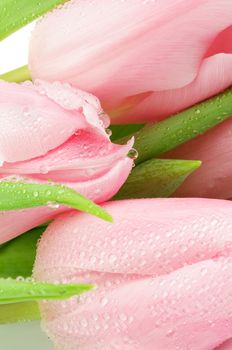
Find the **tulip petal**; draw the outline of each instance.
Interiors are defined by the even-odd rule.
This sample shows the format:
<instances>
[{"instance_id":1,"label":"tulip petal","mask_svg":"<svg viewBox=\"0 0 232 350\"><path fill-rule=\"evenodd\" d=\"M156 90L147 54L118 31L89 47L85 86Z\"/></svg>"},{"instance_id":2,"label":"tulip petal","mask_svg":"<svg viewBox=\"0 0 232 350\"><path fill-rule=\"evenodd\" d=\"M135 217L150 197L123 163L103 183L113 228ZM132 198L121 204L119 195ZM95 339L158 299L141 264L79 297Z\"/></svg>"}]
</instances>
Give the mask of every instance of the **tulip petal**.
<instances>
[{"instance_id":1,"label":"tulip petal","mask_svg":"<svg viewBox=\"0 0 232 350\"><path fill-rule=\"evenodd\" d=\"M40 207L34 208L19 210L9 211L4 211L0 212L1 233L0 234L0 244L2 244L29 230L32 228L42 224L52 219L58 214L62 212L61 208L54 210L53 208L45 207Z\"/></svg>"},{"instance_id":2,"label":"tulip petal","mask_svg":"<svg viewBox=\"0 0 232 350\"><path fill-rule=\"evenodd\" d=\"M174 196L181 197L202 197L227 199L232 198L232 189L231 185L232 179L232 165L231 163L232 141L231 137L232 133L232 117L230 119L217 126L203 135L192 140L165 154L165 157L169 158L190 159L198 159L202 160L202 166L195 173L190 175L177 191L175 192Z\"/></svg>"},{"instance_id":3,"label":"tulip petal","mask_svg":"<svg viewBox=\"0 0 232 350\"><path fill-rule=\"evenodd\" d=\"M69 137L74 134L77 129L86 127L86 123L81 113L77 111L77 115L71 114L48 99L25 86L8 83L2 81L0 84L1 93L0 94L0 158L1 162L6 161L11 162L23 160L42 155L65 141Z\"/></svg>"},{"instance_id":4,"label":"tulip petal","mask_svg":"<svg viewBox=\"0 0 232 350\"><path fill-rule=\"evenodd\" d=\"M0 169L0 174L30 174L40 178L64 182L71 181L84 181L92 179L104 174L119 160L125 158L133 145L133 139L127 144L123 146L111 143L110 140L103 135L84 130L80 130L65 143L41 157L22 162L10 163L5 163Z\"/></svg>"},{"instance_id":5,"label":"tulip petal","mask_svg":"<svg viewBox=\"0 0 232 350\"><path fill-rule=\"evenodd\" d=\"M144 199L139 200L129 200L110 202L102 206L114 217L114 223L110 224L84 215L71 215L56 221L44 234L45 247L41 242L41 258L38 265L40 269L46 270L46 263L43 259L43 253L48 260L50 269L55 269L59 266L73 267L91 271L126 274L158 275L165 274L187 264L191 264L204 259L209 259L222 254L229 249L229 245L232 241L231 227L232 223L232 204L228 201L200 199ZM107 254L100 258L103 246ZM61 249L68 250L68 254L60 254ZM77 227L80 234L74 237L74 232ZM48 232L55 230L57 235L52 235ZM84 256L80 255L80 251L85 251ZM62 226L63 221L67 226ZM97 259L92 259L94 254ZM86 225L86 218L89 223Z\"/></svg>"},{"instance_id":6,"label":"tulip petal","mask_svg":"<svg viewBox=\"0 0 232 350\"><path fill-rule=\"evenodd\" d=\"M158 350L162 349L169 350L177 349L184 350L188 349L195 350L212 350L232 335L232 304L231 293L232 275L231 271L232 265L232 258L220 258L222 259L203 261L191 266L184 267L166 276L154 279L145 277L136 281L132 281L106 292L104 301L103 296L90 293L89 297L80 298L80 304L69 313L57 313L55 318L46 320L43 325L59 350L73 350L77 348L81 350L99 349L105 349L109 350L118 349Z\"/></svg>"},{"instance_id":7,"label":"tulip petal","mask_svg":"<svg viewBox=\"0 0 232 350\"><path fill-rule=\"evenodd\" d=\"M94 217L89 218L84 214L65 214L50 225L43 236L39 246L35 268L35 275L37 279L51 282L55 280L65 283L94 283L99 287L89 294L63 302L42 303L43 326L59 350L75 350L106 349L171 350L175 349L184 350L212 350L230 338L232 333L232 301L231 293L232 279L231 236L232 218L232 204L228 201L197 199L156 199L150 200L123 201L108 203L103 206L114 216L114 225L103 222L98 223Z\"/></svg>"},{"instance_id":8,"label":"tulip petal","mask_svg":"<svg viewBox=\"0 0 232 350\"><path fill-rule=\"evenodd\" d=\"M129 95L133 95L150 91L159 91L180 88L192 82L197 75L201 62L216 39L220 32L231 26L231 15L232 3L227 0L216 0L212 1L192 0L187 2L183 0L172 1L168 0L150 1L137 0L117 1L113 0L103 1L77 0L70 3L48 15L37 25L32 38L30 53L30 66L33 77L49 80L59 79L61 81L67 81L93 93L108 104L121 100ZM211 19L217 17L217 22Z\"/></svg>"},{"instance_id":9,"label":"tulip petal","mask_svg":"<svg viewBox=\"0 0 232 350\"><path fill-rule=\"evenodd\" d=\"M51 84L39 81L34 84L28 82L22 85L0 81L0 87L1 91L0 96L0 162L14 162L26 160L46 154L48 151L57 147L63 143L77 131L83 129L93 130L97 133L101 133L102 137L109 138L105 132L105 125L104 123L107 119L103 113L98 100L93 96L89 94L60 83L55 83Z\"/></svg>"},{"instance_id":10,"label":"tulip petal","mask_svg":"<svg viewBox=\"0 0 232 350\"><path fill-rule=\"evenodd\" d=\"M188 85L178 89L168 90L159 92L155 92L135 107L124 114L122 113L112 118L112 123L127 123L134 122L138 123L159 120L176 113L200 101L208 98L222 91L232 84L232 54L219 54L205 59L202 64L198 75L194 81Z\"/></svg>"}]
</instances>

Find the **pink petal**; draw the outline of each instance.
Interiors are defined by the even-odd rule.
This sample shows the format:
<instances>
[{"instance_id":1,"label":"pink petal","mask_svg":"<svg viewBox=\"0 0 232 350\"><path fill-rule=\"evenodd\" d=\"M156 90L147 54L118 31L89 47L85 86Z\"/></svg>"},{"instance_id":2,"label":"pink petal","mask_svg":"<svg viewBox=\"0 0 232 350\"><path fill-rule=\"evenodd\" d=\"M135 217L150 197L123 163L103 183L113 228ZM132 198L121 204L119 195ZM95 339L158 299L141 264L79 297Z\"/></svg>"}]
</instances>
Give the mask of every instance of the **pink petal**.
<instances>
[{"instance_id":1,"label":"pink petal","mask_svg":"<svg viewBox=\"0 0 232 350\"><path fill-rule=\"evenodd\" d=\"M50 228L45 236L46 247L41 244L41 250L49 261L49 268L54 269L59 266L64 266L80 268L84 270L115 273L124 273L148 275L159 275L168 273L186 264L191 264L204 259L209 259L223 254L228 248L227 243L232 241L232 233L230 229L232 222L232 203L225 200L189 199L159 199L127 200L107 203L103 205L112 215L114 219L114 224L109 224L93 217L90 218L83 214L79 215L72 215L66 219L57 220L50 230L56 230L56 235L49 235ZM62 249L69 249L69 254L59 254ZM40 269L45 268L43 258L39 264ZM74 237L76 226L81 234ZM103 246L106 253L100 258ZM65 223L63 229L59 230L61 223ZM80 251L84 251L84 256L80 255ZM88 225L85 224L88 217ZM97 259L92 259L94 255Z\"/></svg>"},{"instance_id":2,"label":"pink petal","mask_svg":"<svg viewBox=\"0 0 232 350\"><path fill-rule=\"evenodd\" d=\"M188 349L195 350L212 350L232 335L232 305L231 292L232 276L231 272L232 264L232 258L223 258L216 261L206 261L182 268L166 276L154 279L145 277L135 281L128 282L124 285L112 289L106 292L104 297L91 293L81 298L79 305L69 313L61 312L53 319L45 321L43 325L59 350L84 349L82 350L98 349L123 349L130 350L134 349L145 350L163 349L168 350L179 349L184 350ZM208 275L204 275L206 270Z\"/></svg>"},{"instance_id":3,"label":"pink petal","mask_svg":"<svg viewBox=\"0 0 232 350\"><path fill-rule=\"evenodd\" d=\"M93 217L89 218L86 214L68 214L55 221L45 233L39 246L35 270L35 276L40 279L50 281L97 283L98 287L95 291L85 294L78 299L74 298L63 302L48 302L42 304L43 318L43 325L59 350L70 350L80 348L80 350L100 349L151 350L157 349L174 350L212 350L232 336L232 272L231 246L232 204L228 201L196 199L152 199L114 202L103 205L114 216L114 224L108 224Z\"/></svg>"},{"instance_id":4,"label":"pink petal","mask_svg":"<svg viewBox=\"0 0 232 350\"><path fill-rule=\"evenodd\" d=\"M1 90L0 97L0 162L15 162L25 160L43 155L52 149L57 147L64 142L79 129L92 129L105 135L104 126L99 115L101 110L99 103L92 95L79 91L58 83L51 84L40 82L34 84L28 83L22 85L9 83L0 81L0 86Z\"/></svg>"},{"instance_id":5,"label":"pink petal","mask_svg":"<svg viewBox=\"0 0 232 350\"><path fill-rule=\"evenodd\" d=\"M216 0L212 1L192 0L187 2L183 0L172 1L168 0L149 1L137 0L118 1L112 0L107 1L75 0L48 15L38 24L32 38L30 53L30 66L33 77L51 80L67 81L95 94L111 107L128 96L149 91L159 91L180 88L192 82L196 77L203 59L220 33L231 25L231 15L232 3L227 0ZM217 22L211 19L217 17Z\"/></svg>"},{"instance_id":6,"label":"pink petal","mask_svg":"<svg viewBox=\"0 0 232 350\"><path fill-rule=\"evenodd\" d=\"M186 179L179 189L175 192L174 196L181 197L203 197L228 199L232 197L232 189L231 185L232 181L232 166L231 162L232 142L232 118L229 119L201 136L186 143L172 151L168 152L165 156L166 158L187 159L198 159L204 161L201 167Z\"/></svg>"},{"instance_id":7,"label":"pink petal","mask_svg":"<svg viewBox=\"0 0 232 350\"><path fill-rule=\"evenodd\" d=\"M111 115L113 123L138 123L159 120L176 113L200 101L210 97L222 91L232 84L232 54L218 54L208 58L206 58L203 62L200 68L199 73L195 80L191 83L182 88L157 92L155 92L144 100L134 108L125 113Z\"/></svg>"},{"instance_id":8,"label":"pink petal","mask_svg":"<svg viewBox=\"0 0 232 350\"><path fill-rule=\"evenodd\" d=\"M65 143L41 157L32 159L27 161L12 163L5 163L0 169L0 174L30 174L43 179L66 182L69 181L79 182L89 180L106 173L117 161L126 157L133 144L133 138L127 145L118 145L111 143L109 139L100 134L84 130L80 130Z\"/></svg>"},{"instance_id":9,"label":"pink petal","mask_svg":"<svg viewBox=\"0 0 232 350\"><path fill-rule=\"evenodd\" d=\"M214 350L231 350L232 348L232 340L230 340L226 342L222 345L216 349Z\"/></svg>"},{"instance_id":10,"label":"pink petal","mask_svg":"<svg viewBox=\"0 0 232 350\"><path fill-rule=\"evenodd\" d=\"M0 244L2 244L29 230L50 220L63 211L61 210L55 210L51 208L47 207L38 207L34 208L20 210L4 211L0 211L0 223L1 227L0 238Z\"/></svg>"}]
</instances>

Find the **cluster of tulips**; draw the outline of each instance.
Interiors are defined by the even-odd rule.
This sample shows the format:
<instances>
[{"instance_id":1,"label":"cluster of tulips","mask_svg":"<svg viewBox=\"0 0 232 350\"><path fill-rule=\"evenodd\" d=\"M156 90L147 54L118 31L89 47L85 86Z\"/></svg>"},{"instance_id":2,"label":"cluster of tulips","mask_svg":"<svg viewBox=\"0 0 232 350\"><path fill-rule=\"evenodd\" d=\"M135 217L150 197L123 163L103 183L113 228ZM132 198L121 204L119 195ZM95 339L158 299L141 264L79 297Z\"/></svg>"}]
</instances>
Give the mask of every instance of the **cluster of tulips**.
<instances>
[{"instance_id":1,"label":"cluster of tulips","mask_svg":"<svg viewBox=\"0 0 232 350\"><path fill-rule=\"evenodd\" d=\"M2 247L13 247L34 232L24 233L41 225L43 233L38 245L33 273L34 280L56 286L61 284L86 286L86 293L63 300L40 301L42 326L54 343L56 350L232 350L232 225L232 89L232 1L226 0L71 0L46 15L37 24L32 34L28 66L1 76L0 87L0 210L0 260ZM26 247L19 257L23 259L36 243Z\"/></svg>"}]
</instances>

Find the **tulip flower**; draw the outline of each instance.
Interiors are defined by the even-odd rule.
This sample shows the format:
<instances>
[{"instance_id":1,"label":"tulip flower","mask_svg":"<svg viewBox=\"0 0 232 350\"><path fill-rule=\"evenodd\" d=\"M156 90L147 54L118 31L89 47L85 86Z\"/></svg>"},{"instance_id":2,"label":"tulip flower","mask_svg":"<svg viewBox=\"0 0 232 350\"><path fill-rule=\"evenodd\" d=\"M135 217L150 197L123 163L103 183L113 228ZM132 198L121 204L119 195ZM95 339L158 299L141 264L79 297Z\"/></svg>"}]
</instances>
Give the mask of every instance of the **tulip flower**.
<instances>
[{"instance_id":1,"label":"tulip flower","mask_svg":"<svg viewBox=\"0 0 232 350\"><path fill-rule=\"evenodd\" d=\"M113 123L135 123L158 120L216 94L232 84L232 2L228 0L212 0L208 1L196 0L187 1L161 0L156 1L132 0L121 1L113 0L101 1L83 0L73 0L44 17L37 25L31 39L29 62L32 77L51 81L56 80L68 82L96 95L111 114Z\"/></svg>"},{"instance_id":2,"label":"tulip flower","mask_svg":"<svg viewBox=\"0 0 232 350\"><path fill-rule=\"evenodd\" d=\"M52 84L40 81L19 85L0 81L0 92L0 181L25 181L29 183L61 183L73 189L97 203L108 200L116 193L126 179L132 167L133 160L127 157L132 145L132 141L123 146L112 144L105 129L108 124L108 118L104 115L99 102L94 96L66 85L56 83ZM0 212L0 218L1 232L0 243L10 239L21 233L50 219L59 212L65 210L64 206L58 209L52 205L48 206L22 210ZM39 196L36 191L33 196Z\"/></svg>"},{"instance_id":3,"label":"tulip flower","mask_svg":"<svg viewBox=\"0 0 232 350\"><path fill-rule=\"evenodd\" d=\"M45 302L41 304L43 327L54 342L56 350L100 350L105 349L136 350L188 350L212 350L232 337L232 260L231 256L232 238L232 205L231 201L201 199L143 199L108 202L102 206L114 216L113 225L82 213L72 213L64 214L50 225L39 244L34 271L36 279L51 282L80 282L96 284L96 289L79 297L63 302Z\"/></svg>"},{"instance_id":4,"label":"tulip flower","mask_svg":"<svg viewBox=\"0 0 232 350\"><path fill-rule=\"evenodd\" d=\"M176 197L201 197L227 199L232 198L232 166L231 162L232 142L232 119L230 118L204 134L188 142L165 154L165 157L177 159L195 159L203 161L201 167L188 177L173 195Z\"/></svg>"}]
</instances>

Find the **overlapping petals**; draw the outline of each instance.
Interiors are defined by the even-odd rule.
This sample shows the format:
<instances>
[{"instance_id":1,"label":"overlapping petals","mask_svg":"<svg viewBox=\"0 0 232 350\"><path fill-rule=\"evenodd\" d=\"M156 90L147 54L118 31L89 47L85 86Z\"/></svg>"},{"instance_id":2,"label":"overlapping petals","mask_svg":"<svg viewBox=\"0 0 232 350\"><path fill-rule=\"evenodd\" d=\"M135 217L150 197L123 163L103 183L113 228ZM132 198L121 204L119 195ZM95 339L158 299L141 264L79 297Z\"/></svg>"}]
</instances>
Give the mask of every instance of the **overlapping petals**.
<instances>
[{"instance_id":1,"label":"overlapping petals","mask_svg":"<svg viewBox=\"0 0 232 350\"><path fill-rule=\"evenodd\" d=\"M109 124L109 119L104 113L98 100L92 95L57 82L52 84L40 81L36 81L34 85L30 82L23 85L11 84L4 82L0 82L2 90L0 94L0 157L2 161L0 168L0 181L21 181L41 183L53 182L63 184L70 187L98 203L109 199L115 194L125 181L131 170L133 161L127 155L133 144L133 140L123 146L112 144L105 129ZM53 217L66 209L52 210L45 207L37 209L4 212L0 213L1 232L0 239L1 243ZM15 219L12 223L12 214Z\"/></svg>"},{"instance_id":2,"label":"overlapping petals","mask_svg":"<svg viewBox=\"0 0 232 350\"><path fill-rule=\"evenodd\" d=\"M139 122L157 120L184 108L194 103L217 93L232 84L232 48L231 44L232 32L232 4L230 0L214 0L210 1L192 0L187 2L183 0L160 0L156 1L132 0L123 1L111 0L107 1L74 0L46 16L37 26L32 37L30 53L30 68L33 77L51 80L58 79L62 81L67 81L93 93L100 98L111 113L113 122L118 123ZM134 109L130 110L132 100L136 103L143 101Z\"/></svg>"},{"instance_id":3,"label":"overlapping petals","mask_svg":"<svg viewBox=\"0 0 232 350\"><path fill-rule=\"evenodd\" d=\"M212 350L229 339L232 333L232 301L231 297L232 285L232 260L231 256L232 238L232 204L228 201L197 199L145 199L114 202L103 205L114 216L115 224L109 224L84 214L67 214L56 220L46 231L39 246L35 268L35 277L40 280L70 282L90 282L96 284L97 289L80 297L63 302L46 302L41 305L43 317L43 325L59 350L81 349L86 350L136 349L143 350L177 349L182 350Z\"/></svg>"}]
</instances>

